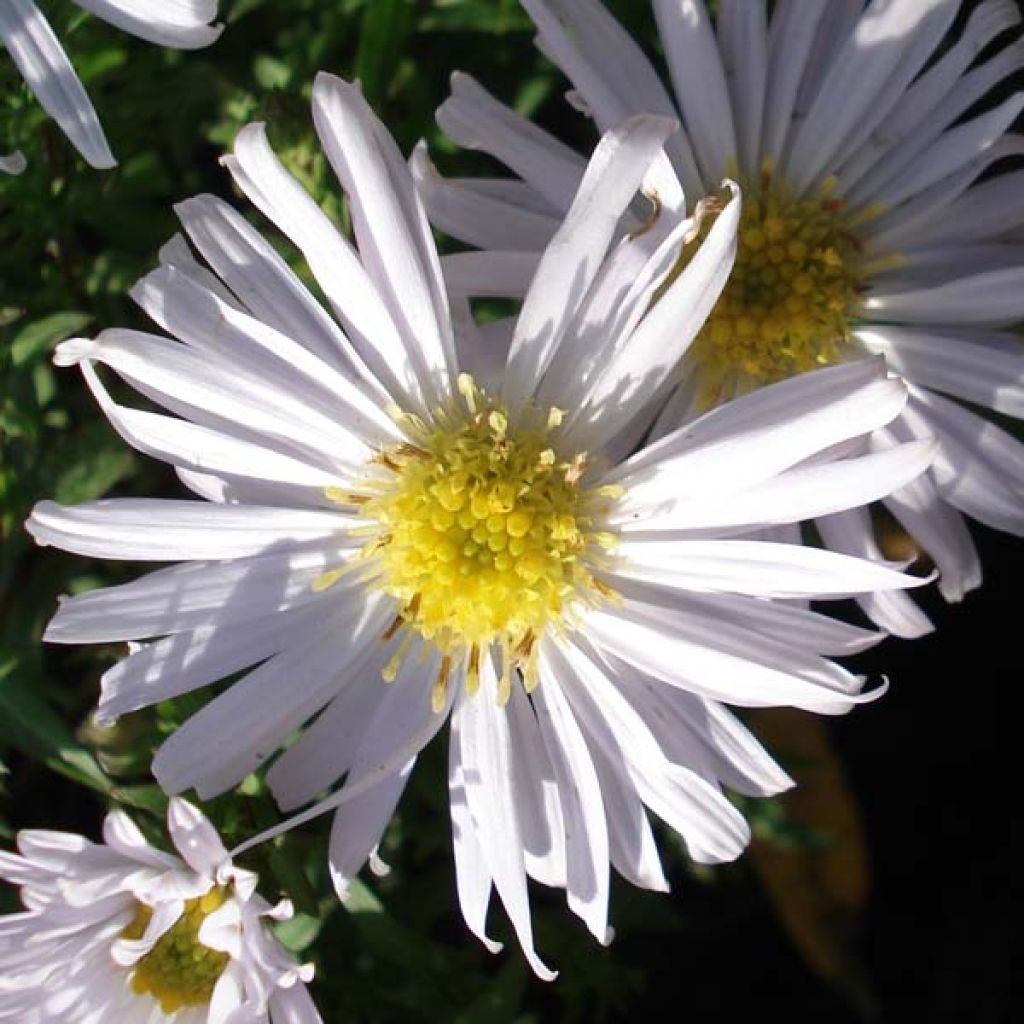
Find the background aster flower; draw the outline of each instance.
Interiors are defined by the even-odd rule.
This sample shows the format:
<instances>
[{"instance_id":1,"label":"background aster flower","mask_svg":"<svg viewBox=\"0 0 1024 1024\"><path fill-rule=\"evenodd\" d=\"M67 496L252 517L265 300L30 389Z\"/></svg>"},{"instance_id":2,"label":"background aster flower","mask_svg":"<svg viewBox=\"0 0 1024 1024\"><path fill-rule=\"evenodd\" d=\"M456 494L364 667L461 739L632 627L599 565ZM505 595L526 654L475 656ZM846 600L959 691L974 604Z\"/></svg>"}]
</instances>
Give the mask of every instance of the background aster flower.
<instances>
[{"instance_id":1,"label":"background aster flower","mask_svg":"<svg viewBox=\"0 0 1024 1024\"><path fill-rule=\"evenodd\" d=\"M344 776L345 787L298 817L337 808L328 857L339 892L377 847L419 752L449 719L449 785L459 899L469 928L483 940L490 892L496 888L535 972L552 977L533 951L526 877L567 889L569 905L605 941L610 865L639 886L666 887L644 805L679 832L696 861L732 860L749 839L745 822L719 785L754 794L778 792L789 780L723 705L790 705L835 715L866 699L859 679L825 657L864 649L879 636L769 598L828 598L919 583L883 564L735 535L871 501L921 474L933 452L920 441L845 459L847 442L892 421L907 397L877 359L801 377L743 398L623 459L650 394L663 386L721 290L732 259L741 202L731 186L692 261L669 281L678 245L700 233L706 205L685 220L614 241L619 220L649 172L664 173L663 144L675 125L663 117L633 117L604 136L528 293L503 366L467 362L479 338L453 335L434 244L405 162L355 86L321 73L313 89L313 117L326 154L348 195L358 252L277 161L260 124L245 128L225 162L241 189L302 251L337 320L322 308L257 232L229 206L207 195L181 204L177 211L206 268L178 236L132 296L174 339L119 329L61 344L57 362L78 365L112 426L137 449L167 461L204 501L117 499L69 507L40 502L27 524L36 541L90 556L180 562L125 585L65 599L45 635L51 642L148 641L104 676L100 713L106 720L244 671L244 676L184 724L157 752L153 771L168 792L223 793L266 762L301 725L318 716L269 768L266 781L284 809L308 804ZM97 374L104 364L175 417L117 404Z\"/></svg>"},{"instance_id":2,"label":"background aster flower","mask_svg":"<svg viewBox=\"0 0 1024 1024\"><path fill-rule=\"evenodd\" d=\"M48 22L33 0L4 0L0 7L0 36L11 58L42 106L58 123L66 135L91 166L108 169L116 164L95 110L71 63ZM217 16L218 0L73 0L77 5L121 29L150 42L179 49L194 49L207 46L219 37L222 26L210 24ZM18 174L26 167L23 155L16 153L0 158L0 170Z\"/></svg>"},{"instance_id":3,"label":"background aster flower","mask_svg":"<svg viewBox=\"0 0 1024 1024\"><path fill-rule=\"evenodd\" d=\"M25 911L0 917L0 1020L29 1024L81 1024L97 1021L125 1024L228 1024L241 1021L271 1024L318 1024L321 1020L306 989L313 967L297 965L269 931L268 922L288 920L294 911L286 900L272 907L255 890L257 876L233 865L214 828L194 806L176 797L168 804L167 829L180 858L153 848L123 811L111 812L104 821L102 845L66 832L24 830L17 835L18 854L0 852L0 878L20 887Z\"/></svg>"},{"instance_id":4,"label":"background aster flower","mask_svg":"<svg viewBox=\"0 0 1024 1024\"><path fill-rule=\"evenodd\" d=\"M538 46L573 80L573 98L602 129L631 113L679 114L683 127L665 147L690 203L716 189L724 173L739 176L745 199L736 266L721 299L684 359L682 386L662 413L663 430L737 394L818 366L877 352L912 385L904 414L870 440L876 449L910 437L936 437L940 452L929 474L885 499L886 506L936 563L942 595L954 602L981 582L981 565L962 515L1018 535L1024 533L1024 450L1010 435L945 395L1016 417L1024 415L1024 351L1011 329L1024 311L1024 268L1019 241L1023 212L1020 170L979 180L992 164L1022 151L1021 136L1008 132L1024 105L1019 92L972 115L973 106L1022 67L1022 42L1003 43L1021 19L1018 4L1004 0L969 5L961 30L949 37L961 4L955 0L880 0L870 3L776 3L770 25L765 3L722 0L714 27L701 0L653 0L674 93L673 100L645 55L598 0L523 0L539 29ZM565 145L504 107L467 76L457 76L437 121L457 143L493 153L519 176L510 180L442 180L420 154L418 174L431 218L446 232L491 252L469 277L457 258L445 269L455 292L509 294L511 281L524 281L555 226L581 172L582 159ZM866 508L822 518L817 525L824 542L837 550L881 558ZM875 623L900 636L916 636L932 628L928 618L903 594L888 592L858 599ZM671 191L661 215L680 215Z\"/></svg>"}]
</instances>

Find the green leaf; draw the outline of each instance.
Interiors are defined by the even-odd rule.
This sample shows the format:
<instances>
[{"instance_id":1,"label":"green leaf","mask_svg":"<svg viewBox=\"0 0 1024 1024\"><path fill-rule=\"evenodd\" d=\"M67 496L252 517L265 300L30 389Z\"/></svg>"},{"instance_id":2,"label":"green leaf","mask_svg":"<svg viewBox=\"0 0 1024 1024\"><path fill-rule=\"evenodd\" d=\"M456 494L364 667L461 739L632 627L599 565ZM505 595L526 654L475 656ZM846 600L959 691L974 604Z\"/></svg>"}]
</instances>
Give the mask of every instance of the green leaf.
<instances>
[{"instance_id":1,"label":"green leaf","mask_svg":"<svg viewBox=\"0 0 1024 1024\"><path fill-rule=\"evenodd\" d=\"M136 464L131 452L110 430L106 423L92 422L72 436L63 437L58 445L51 449L47 476L54 481L52 491L53 499L62 504L72 504L97 499L130 473Z\"/></svg>"},{"instance_id":2,"label":"green leaf","mask_svg":"<svg viewBox=\"0 0 1024 1024\"><path fill-rule=\"evenodd\" d=\"M14 366L21 366L43 355L59 342L81 331L92 319L88 313L70 311L53 313L26 325L15 333L11 343L11 356Z\"/></svg>"},{"instance_id":3,"label":"green leaf","mask_svg":"<svg viewBox=\"0 0 1024 1024\"><path fill-rule=\"evenodd\" d=\"M34 689L29 686L20 670L22 666L17 656L10 656L0 664L0 739L75 781L100 792L109 792L111 784L91 754L74 740L69 728Z\"/></svg>"},{"instance_id":4,"label":"green leaf","mask_svg":"<svg viewBox=\"0 0 1024 1024\"><path fill-rule=\"evenodd\" d=\"M382 104L402 57L405 41L411 31L413 7L409 0L373 0L364 13L358 53L356 59L356 76L361 82L364 94L370 105L376 107Z\"/></svg>"}]
</instances>

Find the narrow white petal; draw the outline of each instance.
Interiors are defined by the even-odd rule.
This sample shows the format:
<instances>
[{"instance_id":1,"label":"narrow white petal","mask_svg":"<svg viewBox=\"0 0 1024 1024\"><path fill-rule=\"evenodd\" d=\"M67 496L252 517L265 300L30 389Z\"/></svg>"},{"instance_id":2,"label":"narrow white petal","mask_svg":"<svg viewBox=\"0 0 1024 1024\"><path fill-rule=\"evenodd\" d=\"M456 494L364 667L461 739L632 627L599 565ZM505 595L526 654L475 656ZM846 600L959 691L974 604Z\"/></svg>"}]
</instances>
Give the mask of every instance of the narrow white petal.
<instances>
[{"instance_id":1,"label":"narrow white petal","mask_svg":"<svg viewBox=\"0 0 1024 1024\"><path fill-rule=\"evenodd\" d=\"M724 177L735 164L738 154L730 100L719 52L703 0L654 0L654 9L674 88L704 181L711 184Z\"/></svg>"},{"instance_id":2,"label":"narrow white petal","mask_svg":"<svg viewBox=\"0 0 1024 1024\"><path fill-rule=\"evenodd\" d=\"M477 837L477 830L470 810L466 792L465 769L462 762L459 715L452 716L449 734L449 758L448 779L457 893L462 914L468 928L491 953L497 953L503 948L502 944L490 938L486 932L486 919L492 888L492 879L485 854Z\"/></svg>"},{"instance_id":3,"label":"narrow white petal","mask_svg":"<svg viewBox=\"0 0 1024 1024\"><path fill-rule=\"evenodd\" d=\"M318 602L295 610L277 612L264 618L231 624L210 624L145 645L106 671L100 679L101 689L97 719L106 722L114 721L121 715L197 689L223 679L291 646L301 646L322 629L324 620L330 616L331 606L326 602Z\"/></svg>"},{"instance_id":4,"label":"narrow white petal","mask_svg":"<svg viewBox=\"0 0 1024 1024\"><path fill-rule=\"evenodd\" d=\"M406 407L423 409L423 402L414 364L376 286L348 240L339 231L298 182L284 168L269 145L263 123L254 123L243 128L236 138L233 154L222 159L240 189L299 248L322 290L344 326L361 359L394 400Z\"/></svg>"},{"instance_id":5,"label":"narrow white petal","mask_svg":"<svg viewBox=\"0 0 1024 1024\"><path fill-rule=\"evenodd\" d=\"M381 673L390 656L389 648L382 644L371 650L325 709L292 745L270 766L266 777L268 786L281 809L290 812L332 786L351 768L369 726L389 692L384 684ZM410 679L410 685L424 685L421 678Z\"/></svg>"},{"instance_id":6,"label":"narrow white petal","mask_svg":"<svg viewBox=\"0 0 1024 1024\"><path fill-rule=\"evenodd\" d=\"M509 916L524 953L534 972L543 980L553 980L557 974L545 966L534 951L529 901L523 857L523 842L512 789L514 752L511 748L505 711L497 706L497 685L490 657L482 659L480 691L471 697L461 694L456 706L464 779L468 805L476 828L476 833L496 889Z\"/></svg>"},{"instance_id":7,"label":"narrow white petal","mask_svg":"<svg viewBox=\"0 0 1024 1024\"><path fill-rule=\"evenodd\" d=\"M5 0L0 9L0 35L14 63L46 112L54 119L85 159L95 168L110 168L116 164L94 109L78 77L49 24L32 0Z\"/></svg>"},{"instance_id":8,"label":"narrow white petal","mask_svg":"<svg viewBox=\"0 0 1024 1024\"><path fill-rule=\"evenodd\" d=\"M168 805L167 824L170 837L177 851L192 869L202 875L212 879L218 869L229 857L215 829L202 813L187 801L179 797L172 797Z\"/></svg>"},{"instance_id":9,"label":"narrow white petal","mask_svg":"<svg viewBox=\"0 0 1024 1024\"><path fill-rule=\"evenodd\" d=\"M403 792L415 762L414 757L401 770L377 783L373 788L338 808L331 826L328 854L328 865L335 890L343 899L351 880L358 872L379 843Z\"/></svg>"},{"instance_id":10,"label":"narrow white petal","mask_svg":"<svg viewBox=\"0 0 1024 1024\"><path fill-rule=\"evenodd\" d=\"M209 45L219 37L223 26L209 24L217 17L217 0L74 0L78 5L119 28L148 41L164 46L185 49L198 49Z\"/></svg>"},{"instance_id":11,"label":"narrow white petal","mask_svg":"<svg viewBox=\"0 0 1024 1024\"><path fill-rule=\"evenodd\" d=\"M565 829L566 857L566 886L569 906L584 922L599 942L606 943L609 888L609 840L600 785L583 734L561 690L559 665L551 660L544 644L539 658L542 681L533 696L541 732L558 784Z\"/></svg>"},{"instance_id":12,"label":"narrow white petal","mask_svg":"<svg viewBox=\"0 0 1024 1024\"><path fill-rule=\"evenodd\" d=\"M627 616L620 611L615 614L596 612L587 618L587 632L597 644L655 678L712 699L748 707L793 706L825 714L843 714L865 699L873 699L877 693L859 696L785 670L768 666L671 633L663 627L632 612Z\"/></svg>"},{"instance_id":13,"label":"narrow white petal","mask_svg":"<svg viewBox=\"0 0 1024 1024\"><path fill-rule=\"evenodd\" d=\"M153 759L153 773L166 791L176 794L192 787L205 800L234 786L269 757L288 734L326 704L343 684L348 663L359 659L368 644L375 643L387 621L388 609L383 602L367 605L355 599L337 609L337 617L315 638L300 648L284 650L244 677L190 718L163 743Z\"/></svg>"},{"instance_id":14,"label":"narrow white petal","mask_svg":"<svg viewBox=\"0 0 1024 1024\"><path fill-rule=\"evenodd\" d=\"M139 639L194 630L212 623L223 624L259 618L316 600L332 600L348 592L344 579L322 596L313 590L313 582L327 569L339 566L353 550L276 553L218 563L189 562L157 570L132 582L63 599L43 638L50 643L89 643Z\"/></svg>"},{"instance_id":15,"label":"narrow white petal","mask_svg":"<svg viewBox=\"0 0 1024 1024\"><path fill-rule=\"evenodd\" d=\"M676 110L658 75L637 43L614 18L600 0L523 0L523 5L538 26L538 48L570 78L602 133L616 126L626 117L636 114L657 114L677 119ZM700 197L705 191L689 141L681 129L666 142L666 151L687 196ZM674 185L670 180L659 181L659 188ZM672 196L667 192L662 198L668 204Z\"/></svg>"},{"instance_id":16,"label":"narrow white petal","mask_svg":"<svg viewBox=\"0 0 1024 1024\"><path fill-rule=\"evenodd\" d=\"M512 179L459 179L442 177L430 160L425 146L417 144L410 161L411 173L433 224L445 234L482 250L514 250L539 253L546 247L561 225L557 212L539 208L533 190Z\"/></svg>"},{"instance_id":17,"label":"narrow white petal","mask_svg":"<svg viewBox=\"0 0 1024 1024\"><path fill-rule=\"evenodd\" d=\"M876 540L868 508L861 507L838 512L816 519L815 523L825 545L831 550L880 562L884 558ZM898 591L881 591L857 596L856 600L868 618L880 628L893 635L910 639L925 635L934 629L931 622L907 593Z\"/></svg>"},{"instance_id":18,"label":"narrow white petal","mask_svg":"<svg viewBox=\"0 0 1024 1024\"><path fill-rule=\"evenodd\" d=\"M610 758L623 757L632 782L644 803L681 834L693 859L710 863L734 860L749 842L749 830L743 818L716 787L688 768L668 761L642 718L605 675L596 662L585 656L578 647L567 645L557 649L551 645L565 680L565 687L577 715L587 732Z\"/></svg>"},{"instance_id":19,"label":"narrow white petal","mask_svg":"<svg viewBox=\"0 0 1024 1024\"><path fill-rule=\"evenodd\" d=\"M519 686L513 686L507 709L511 743L516 751L514 793L524 846L524 860L528 876L546 885L560 887L566 886L566 829L556 777L542 737L535 707Z\"/></svg>"},{"instance_id":20,"label":"narrow white petal","mask_svg":"<svg viewBox=\"0 0 1024 1024\"><path fill-rule=\"evenodd\" d=\"M584 173L587 162L580 155L548 133L497 100L469 75L456 71L451 78L451 94L438 109L436 119L439 126L459 146L483 151L493 156L533 187L558 210L567 210L571 204Z\"/></svg>"},{"instance_id":21,"label":"narrow white petal","mask_svg":"<svg viewBox=\"0 0 1024 1024\"><path fill-rule=\"evenodd\" d=\"M515 409L531 396L601 266L621 216L638 189L644 175L672 129L672 123L664 118L637 116L607 133L594 151L576 198L562 225L542 256L534 282L525 298L511 347L503 385L503 399Z\"/></svg>"},{"instance_id":22,"label":"narrow white petal","mask_svg":"<svg viewBox=\"0 0 1024 1024\"><path fill-rule=\"evenodd\" d=\"M803 0L778 0L770 24L768 42L768 55L764 103L764 122L761 140L761 152L775 163L780 159L790 127L799 85L806 66L820 21L828 13L826 4L807 5Z\"/></svg>"},{"instance_id":23,"label":"narrow white petal","mask_svg":"<svg viewBox=\"0 0 1024 1024\"><path fill-rule=\"evenodd\" d=\"M997 326L1013 324L1024 315L1024 267L1009 267L1001 270L965 276L930 288L891 292L879 289L872 292L865 302L865 312L873 317L903 323L971 324Z\"/></svg>"},{"instance_id":24,"label":"narrow white petal","mask_svg":"<svg viewBox=\"0 0 1024 1024\"><path fill-rule=\"evenodd\" d=\"M1024 347L1017 336L1009 333L992 337L976 332L951 333L943 330L882 326L861 328L854 334L866 347L885 356L888 365L914 382L1019 418L1024 418Z\"/></svg>"},{"instance_id":25,"label":"narrow white petal","mask_svg":"<svg viewBox=\"0 0 1024 1024\"><path fill-rule=\"evenodd\" d=\"M372 112L357 87L321 71L313 89L313 117L323 148L347 193L361 259L386 304L418 373L425 394L442 398L452 392L456 370L450 318L435 247L411 177L391 137Z\"/></svg>"},{"instance_id":26,"label":"narrow white petal","mask_svg":"<svg viewBox=\"0 0 1024 1024\"><path fill-rule=\"evenodd\" d=\"M850 36L830 63L818 94L796 134L784 162L784 170L799 191L811 184L840 149L848 133L879 99L892 72L910 58L909 54L920 35L934 33L939 37L956 13L956 0L920 0L912 4L894 4L886 0L872 0ZM917 53L918 67L928 57L927 53Z\"/></svg>"},{"instance_id":27,"label":"narrow white petal","mask_svg":"<svg viewBox=\"0 0 1024 1024\"><path fill-rule=\"evenodd\" d=\"M348 524L345 518L331 511L297 510L251 506L225 506L202 502L165 499L123 498L91 502L68 508L46 500L37 504L25 526L39 545L49 545L90 557L156 561L222 559L255 555L272 548L281 549L319 541L330 542Z\"/></svg>"},{"instance_id":28,"label":"narrow white petal","mask_svg":"<svg viewBox=\"0 0 1024 1024\"><path fill-rule=\"evenodd\" d=\"M722 497L715 495L707 499L696 497L672 502L669 494L664 494L660 503L624 515L617 512L611 521L623 534L680 531L722 532L799 521L877 500L924 472L936 458L937 448L933 442L922 441L903 445L898 449L822 464L795 468L755 487Z\"/></svg>"},{"instance_id":29,"label":"narrow white petal","mask_svg":"<svg viewBox=\"0 0 1024 1024\"><path fill-rule=\"evenodd\" d=\"M734 262L741 203L735 186L731 186L732 198L717 219L709 234L683 271L641 320L630 336L620 335L606 354L607 364L603 373L591 383L585 397L586 409L579 414L580 428L590 444L599 447L620 427L661 391L718 300Z\"/></svg>"},{"instance_id":30,"label":"narrow white petal","mask_svg":"<svg viewBox=\"0 0 1024 1024\"><path fill-rule=\"evenodd\" d=\"M760 148L763 108L765 103L768 51L767 20L765 5L737 0L724 0L718 7L717 22L723 69L729 86L735 118L735 128L740 170L751 177L760 171Z\"/></svg>"},{"instance_id":31,"label":"narrow white petal","mask_svg":"<svg viewBox=\"0 0 1024 1024\"><path fill-rule=\"evenodd\" d=\"M621 543L616 552L618 558L609 571L609 575L654 582L664 586L686 590L734 593L783 599L844 596L881 589L903 589L921 583L882 565L800 545L778 544L755 540L672 540L640 539Z\"/></svg>"}]
</instances>

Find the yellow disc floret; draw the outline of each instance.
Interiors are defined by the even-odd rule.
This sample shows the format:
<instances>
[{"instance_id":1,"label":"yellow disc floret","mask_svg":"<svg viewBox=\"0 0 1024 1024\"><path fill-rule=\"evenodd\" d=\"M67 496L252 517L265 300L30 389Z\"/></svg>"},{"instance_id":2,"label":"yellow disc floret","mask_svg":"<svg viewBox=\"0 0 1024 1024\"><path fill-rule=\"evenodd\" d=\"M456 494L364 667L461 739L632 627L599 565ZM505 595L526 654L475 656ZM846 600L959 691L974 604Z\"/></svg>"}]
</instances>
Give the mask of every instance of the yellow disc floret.
<instances>
[{"instance_id":1,"label":"yellow disc floret","mask_svg":"<svg viewBox=\"0 0 1024 1024\"><path fill-rule=\"evenodd\" d=\"M614 489L589 489L582 485L587 459L582 453L566 461L553 449L550 436L561 420L560 410L528 410L513 427L508 412L463 376L459 383L465 404L436 411L430 426L412 417L401 418L410 442L385 452L375 461L386 473L367 485L365 495L331 494L338 501L353 503L375 526L373 539L362 552L373 568L374 584L398 601L401 611L389 635L405 627L431 642L442 654L441 676L435 689L435 704L440 703L451 667L466 662L468 687L477 686L481 654L496 645L504 662L501 685L506 696L512 667L519 666L528 689L535 683L535 646L543 633L564 623L576 600L603 591L590 572L614 538L600 529L600 520ZM401 652L385 674L394 675Z\"/></svg>"},{"instance_id":2,"label":"yellow disc floret","mask_svg":"<svg viewBox=\"0 0 1024 1024\"><path fill-rule=\"evenodd\" d=\"M707 407L745 391L838 361L851 335L851 323L859 308L864 275L859 243L846 216L843 201L831 196L829 182L814 196L797 196L765 171L758 186L745 186L735 265L725 289L689 352L700 376L702 404ZM706 230L684 252L680 262L685 265Z\"/></svg>"},{"instance_id":3,"label":"yellow disc floret","mask_svg":"<svg viewBox=\"0 0 1024 1024\"><path fill-rule=\"evenodd\" d=\"M229 954L206 947L199 941L198 933L204 919L225 901L226 889L215 887L201 897L186 901L182 916L155 944L152 949L135 964L130 983L135 994L152 994L164 1012L170 1014L181 1008L209 1003L215 984L229 962ZM152 914L151 908L139 903L135 917L121 935L127 939L140 939L144 933Z\"/></svg>"}]
</instances>

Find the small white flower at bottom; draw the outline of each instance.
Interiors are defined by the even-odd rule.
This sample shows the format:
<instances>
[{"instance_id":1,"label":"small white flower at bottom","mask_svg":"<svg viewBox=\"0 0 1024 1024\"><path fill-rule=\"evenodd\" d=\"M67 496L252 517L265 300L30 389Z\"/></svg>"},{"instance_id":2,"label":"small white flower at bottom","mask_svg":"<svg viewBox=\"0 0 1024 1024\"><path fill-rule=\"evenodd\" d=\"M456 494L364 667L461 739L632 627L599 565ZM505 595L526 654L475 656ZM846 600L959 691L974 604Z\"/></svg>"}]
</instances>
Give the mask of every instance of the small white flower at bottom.
<instances>
[{"instance_id":1,"label":"small white flower at bottom","mask_svg":"<svg viewBox=\"0 0 1024 1024\"><path fill-rule=\"evenodd\" d=\"M257 876L233 865L213 826L193 805L176 797L168 807L168 830L181 859L153 848L124 812L114 811L105 818L102 845L65 831L25 830L17 836L18 854L0 852L0 877L19 886L26 911L0 917L0 1020L29 1024L81 1024L92 1020L125 1024L320 1024L320 1017L305 986L314 973L311 965L298 965L271 934L266 922L291 918L293 909L286 899L273 907L255 892Z\"/></svg>"}]
</instances>

